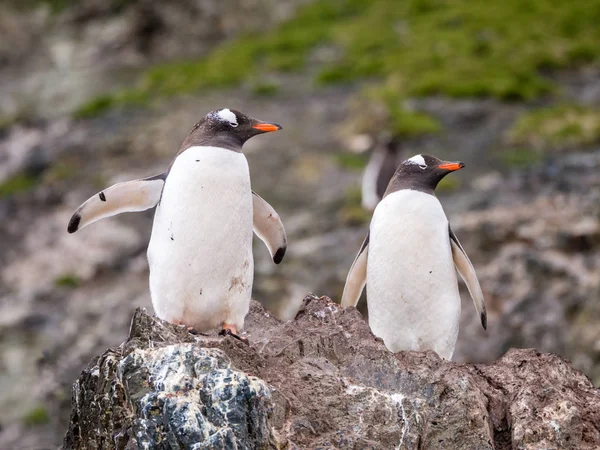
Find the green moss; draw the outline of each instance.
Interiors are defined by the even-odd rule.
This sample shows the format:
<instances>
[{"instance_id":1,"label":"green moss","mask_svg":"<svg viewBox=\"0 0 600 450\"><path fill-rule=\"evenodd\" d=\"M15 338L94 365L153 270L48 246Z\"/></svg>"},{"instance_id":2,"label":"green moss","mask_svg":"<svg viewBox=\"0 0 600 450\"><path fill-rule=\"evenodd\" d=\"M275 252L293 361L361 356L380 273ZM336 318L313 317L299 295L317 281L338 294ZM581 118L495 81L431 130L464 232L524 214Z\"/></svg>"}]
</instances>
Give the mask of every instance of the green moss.
<instances>
[{"instance_id":1,"label":"green moss","mask_svg":"<svg viewBox=\"0 0 600 450\"><path fill-rule=\"evenodd\" d=\"M81 283L80 279L77 275L69 273L70 274L65 274L61 276L55 280L55 286L57 287L74 288L78 287Z\"/></svg>"},{"instance_id":2,"label":"green moss","mask_svg":"<svg viewBox=\"0 0 600 450\"><path fill-rule=\"evenodd\" d=\"M430 134L439 132L441 129L441 125L436 119L425 113L407 110L400 107L389 109L391 118L391 130L396 136L407 137L414 137L425 134Z\"/></svg>"},{"instance_id":3,"label":"green moss","mask_svg":"<svg viewBox=\"0 0 600 450\"><path fill-rule=\"evenodd\" d=\"M46 424L50 422L50 416L47 410L44 406L38 406L28 412L23 418L23 423L29 426L42 425Z\"/></svg>"},{"instance_id":4,"label":"green moss","mask_svg":"<svg viewBox=\"0 0 600 450\"><path fill-rule=\"evenodd\" d=\"M142 106L148 104L152 97L149 93L155 88L151 87L147 89L135 89L119 91L113 94L105 94L95 98L77 108L73 113L73 117L79 119L95 117L117 107L127 105L131 106L135 105ZM159 95L158 90L155 94Z\"/></svg>"},{"instance_id":5,"label":"green moss","mask_svg":"<svg viewBox=\"0 0 600 450\"><path fill-rule=\"evenodd\" d=\"M74 111L73 116L76 118L87 118L96 116L109 110L117 104L117 95L104 94L106 95L99 96L86 103L82 105Z\"/></svg>"},{"instance_id":6,"label":"green moss","mask_svg":"<svg viewBox=\"0 0 600 450\"><path fill-rule=\"evenodd\" d=\"M527 112L520 117L509 132L509 141L514 144L530 146L537 149L544 149L560 147L576 147L587 146L600 142L600 109L571 105L560 105Z\"/></svg>"},{"instance_id":7,"label":"green moss","mask_svg":"<svg viewBox=\"0 0 600 450\"><path fill-rule=\"evenodd\" d=\"M19 173L1 183L0 184L0 198L4 198L18 193L27 191L34 187L34 186L38 184L39 180L38 178L24 173Z\"/></svg>"},{"instance_id":8,"label":"green moss","mask_svg":"<svg viewBox=\"0 0 600 450\"><path fill-rule=\"evenodd\" d=\"M57 14L67 9L80 3L80 0L3 0L9 5L20 11L29 11L42 5L49 7L50 11L55 14ZM108 0L102 3L108 4L109 6L115 13L120 11L130 3L134 2L136 0Z\"/></svg>"},{"instance_id":9,"label":"green moss","mask_svg":"<svg viewBox=\"0 0 600 450\"><path fill-rule=\"evenodd\" d=\"M463 0L317 0L300 8L294 18L270 31L252 36L243 36L223 44L203 59L165 64L148 70L134 87L100 97L81 107L76 114L80 117L87 117L117 106L148 103L152 99L205 89L236 86L263 72L301 70L306 64L313 49L324 45L333 49L332 56L321 57L317 63L317 81L322 84L346 82L368 78L384 89L391 79L397 82L399 97L440 94L456 97L476 97L489 96L507 100L528 100L552 91L554 85L540 74L541 70L571 68L599 61L600 57L600 2L587 0L556 1L552 0L490 0L483 2Z\"/></svg>"},{"instance_id":10,"label":"green moss","mask_svg":"<svg viewBox=\"0 0 600 450\"><path fill-rule=\"evenodd\" d=\"M342 168L352 170L361 170L367 165L368 159L368 155L363 154L350 153L346 152L344 153L337 154L333 156L333 157L337 165Z\"/></svg>"},{"instance_id":11,"label":"green moss","mask_svg":"<svg viewBox=\"0 0 600 450\"><path fill-rule=\"evenodd\" d=\"M357 186L354 186L347 189L344 196L344 205L349 206L357 206L361 205L362 197L362 193L361 188Z\"/></svg>"},{"instance_id":12,"label":"green moss","mask_svg":"<svg viewBox=\"0 0 600 450\"><path fill-rule=\"evenodd\" d=\"M65 9L73 1L69 0L5 0L5 3L9 6L19 11L29 11L40 6L48 6L52 12L57 13Z\"/></svg>"},{"instance_id":13,"label":"green moss","mask_svg":"<svg viewBox=\"0 0 600 450\"><path fill-rule=\"evenodd\" d=\"M15 115L7 115L9 116L4 116L0 117L0 131L4 130L9 128L18 122L17 116Z\"/></svg>"},{"instance_id":14,"label":"green moss","mask_svg":"<svg viewBox=\"0 0 600 450\"><path fill-rule=\"evenodd\" d=\"M543 160L543 154L539 151L531 149L505 149L500 152L499 158L506 167L511 168L524 168L536 165Z\"/></svg>"},{"instance_id":15,"label":"green moss","mask_svg":"<svg viewBox=\"0 0 600 450\"><path fill-rule=\"evenodd\" d=\"M61 161L54 164L45 172L44 176L44 180L49 182L60 181L65 181L71 179L76 175L77 171L77 167L74 165L66 161Z\"/></svg>"},{"instance_id":16,"label":"green moss","mask_svg":"<svg viewBox=\"0 0 600 450\"><path fill-rule=\"evenodd\" d=\"M65 161L60 161L55 164L41 173L34 175L25 172L17 173L0 184L0 198L5 198L17 194L29 191L38 185L42 184L68 180L72 178L76 175L77 169L75 166Z\"/></svg>"},{"instance_id":17,"label":"green moss","mask_svg":"<svg viewBox=\"0 0 600 450\"><path fill-rule=\"evenodd\" d=\"M343 204L339 210L338 215L340 222L346 225L354 226L363 225L369 222L371 216L369 212L364 209L361 205L362 195L360 187L351 187L346 190Z\"/></svg>"},{"instance_id":18,"label":"green moss","mask_svg":"<svg viewBox=\"0 0 600 450\"><path fill-rule=\"evenodd\" d=\"M398 138L412 138L428 134L435 134L441 131L442 125L438 120L427 113L411 109L406 99L400 95L400 87L391 82L382 87L370 87L363 90L351 107L351 118L347 121L350 131L356 133L379 133L383 127Z\"/></svg>"},{"instance_id":19,"label":"green moss","mask_svg":"<svg viewBox=\"0 0 600 450\"><path fill-rule=\"evenodd\" d=\"M339 213L339 218L341 222L345 225L352 226L356 226L363 225L369 223L370 217L370 213L360 206L344 206Z\"/></svg>"},{"instance_id":20,"label":"green moss","mask_svg":"<svg viewBox=\"0 0 600 450\"><path fill-rule=\"evenodd\" d=\"M57 13L62 11L74 3L73 0L41 0L41 2L47 4L54 13Z\"/></svg>"},{"instance_id":21,"label":"green moss","mask_svg":"<svg viewBox=\"0 0 600 450\"><path fill-rule=\"evenodd\" d=\"M276 94L279 90L280 86L278 84L269 82L257 82L252 85L251 89L253 94L260 96L272 96Z\"/></svg>"},{"instance_id":22,"label":"green moss","mask_svg":"<svg viewBox=\"0 0 600 450\"><path fill-rule=\"evenodd\" d=\"M91 177L91 185L97 189L99 190L104 189L106 188L109 182L109 180L105 175L101 174L97 174Z\"/></svg>"},{"instance_id":23,"label":"green moss","mask_svg":"<svg viewBox=\"0 0 600 450\"><path fill-rule=\"evenodd\" d=\"M436 191L440 193L448 193L456 191L461 185L460 179L455 176L447 176L441 180L437 186Z\"/></svg>"}]
</instances>

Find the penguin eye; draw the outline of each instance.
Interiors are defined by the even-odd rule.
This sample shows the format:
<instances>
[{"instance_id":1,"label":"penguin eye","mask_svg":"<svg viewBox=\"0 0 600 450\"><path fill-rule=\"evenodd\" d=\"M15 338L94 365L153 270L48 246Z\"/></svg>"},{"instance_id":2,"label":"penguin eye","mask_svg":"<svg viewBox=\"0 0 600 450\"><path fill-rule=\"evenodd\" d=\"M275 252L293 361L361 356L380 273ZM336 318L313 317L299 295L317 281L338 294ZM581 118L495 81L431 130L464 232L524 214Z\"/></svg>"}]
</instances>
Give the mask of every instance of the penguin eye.
<instances>
[{"instance_id":1,"label":"penguin eye","mask_svg":"<svg viewBox=\"0 0 600 450\"><path fill-rule=\"evenodd\" d=\"M427 167L425 160L422 155L416 155L406 161L407 164L413 165L417 165L420 169L425 170Z\"/></svg>"},{"instance_id":2,"label":"penguin eye","mask_svg":"<svg viewBox=\"0 0 600 450\"><path fill-rule=\"evenodd\" d=\"M214 114L215 119L228 124L234 128L238 126L238 118L234 112L227 108L218 110L210 114Z\"/></svg>"}]
</instances>

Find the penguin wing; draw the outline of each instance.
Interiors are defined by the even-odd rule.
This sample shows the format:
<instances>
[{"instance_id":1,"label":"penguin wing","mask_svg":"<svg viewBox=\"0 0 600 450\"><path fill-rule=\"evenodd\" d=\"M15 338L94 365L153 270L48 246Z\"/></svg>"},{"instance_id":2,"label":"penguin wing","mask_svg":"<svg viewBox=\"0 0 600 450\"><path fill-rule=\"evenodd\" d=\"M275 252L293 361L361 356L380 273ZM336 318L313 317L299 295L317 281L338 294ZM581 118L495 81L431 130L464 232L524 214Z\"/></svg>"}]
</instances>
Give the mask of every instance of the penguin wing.
<instances>
[{"instance_id":1,"label":"penguin wing","mask_svg":"<svg viewBox=\"0 0 600 450\"><path fill-rule=\"evenodd\" d=\"M67 229L69 233L73 233L84 227L101 219L125 212L132 212L143 211L156 206L160 200L166 177L165 173L148 178L118 183L96 194L90 198L77 209L70 220Z\"/></svg>"},{"instance_id":2,"label":"penguin wing","mask_svg":"<svg viewBox=\"0 0 600 450\"><path fill-rule=\"evenodd\" d=\"M282 260L285 254L287 246L287 239L284 227L279 216L273 207L253 191L253 228L254 232L266 245L275 264L279 264Z\"/></svg>"},{"instance_id":3,"label":"penguin wing","mask_svg":"<svg viewBox=\"0 0 600 450\"><path fill-rule=\"evenodd\" d=\"M481 322L484 329L487 329L487 315L484 297L475 271L471 262L459 241L449 225L449 234L451 245L454 264L457 270L466 284L470 294L474 302L476 309L480 316Z\"/></svg>"},{"instance_id":4,"label":"penguin wing","mask_svg":"<svg viewBox=\"0 0 600 450\"><path fill-rule=\"evenodd\" d=\"M342 297L341 304L342 307L356 306L366 283L367 264L369 239L369 232L367 235L351 267L346 280Z\"/></svg>"}]
</instances>

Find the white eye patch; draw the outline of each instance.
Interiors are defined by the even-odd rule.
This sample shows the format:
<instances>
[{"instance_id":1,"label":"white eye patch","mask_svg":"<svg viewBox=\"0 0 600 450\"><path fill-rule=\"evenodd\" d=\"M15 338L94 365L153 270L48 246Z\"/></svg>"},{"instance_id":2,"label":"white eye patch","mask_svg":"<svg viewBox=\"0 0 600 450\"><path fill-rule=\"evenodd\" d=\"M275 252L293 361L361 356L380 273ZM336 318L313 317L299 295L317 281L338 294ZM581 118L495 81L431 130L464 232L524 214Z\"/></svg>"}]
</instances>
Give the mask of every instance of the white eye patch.
<instances>
[{"instance_id":1,"label":"white eye patch","mask_svg":"<svg viewBox=\"0 0 600 450\"><path fill-rule=\"evenodd\" d=\"M216 117L220 120L224 122L228 122L232 127L237 127L238 125L237 116L229 109L225 108L220 110L216 113Z\"/></svg>"},{"instance_id":2,"label":"white eye patch","mask_svg":"<svg viewBox=\"0 0 600 450\"><path fill-rule=\"evenodd\" d=\"M415 155L406 161L407 163L412 164L419 165L419 167L423 169L427 168L427 165L422 155Z\"/></svg>"}]
</instances>

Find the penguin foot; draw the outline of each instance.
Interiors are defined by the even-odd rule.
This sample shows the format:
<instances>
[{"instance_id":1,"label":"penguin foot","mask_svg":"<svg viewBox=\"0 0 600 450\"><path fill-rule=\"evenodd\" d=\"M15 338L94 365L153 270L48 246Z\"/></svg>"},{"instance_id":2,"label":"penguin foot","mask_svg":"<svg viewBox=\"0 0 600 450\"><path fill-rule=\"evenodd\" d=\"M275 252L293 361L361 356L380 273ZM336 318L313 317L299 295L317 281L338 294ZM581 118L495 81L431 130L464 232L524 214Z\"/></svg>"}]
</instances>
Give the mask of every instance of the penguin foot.
<instances>
[{"instance_id":1,"label":"penguin foot","mask_svg":"<svg viewBox=\"0 0 600 450\"><path fill-rule=\"evenodd\" d=\"M249 340L245 337L238 335L235 327L228 325L223 325L223 328L219 333L220 336L231 336L239 340L243 343L247 345L249 345Z\"/></svg>"},{"instance_id":2,"label":"penguin foot","mask_svg":"<svg viewBox=\"0 0 600 450\"><path fill-rule=\"evenodd\" d=\"M182 321L178 320L174 320L171 322L179 327L184 328L185 328L187 332L191 334L196 335L200 334L199 332L192 327L190 326L186 326Z\"/></svg>"}]
</instances>

